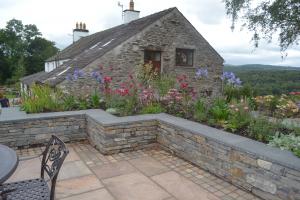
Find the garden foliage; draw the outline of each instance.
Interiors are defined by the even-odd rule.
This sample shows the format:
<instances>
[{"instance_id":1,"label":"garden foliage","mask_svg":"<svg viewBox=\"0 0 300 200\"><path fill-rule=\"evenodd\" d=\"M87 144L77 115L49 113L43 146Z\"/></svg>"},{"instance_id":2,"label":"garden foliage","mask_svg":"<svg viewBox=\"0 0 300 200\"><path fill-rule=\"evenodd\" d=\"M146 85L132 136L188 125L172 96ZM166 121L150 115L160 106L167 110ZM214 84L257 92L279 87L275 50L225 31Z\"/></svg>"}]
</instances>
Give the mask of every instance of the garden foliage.
<instances>
[{"instance_id":1,"label":"garden foliage","mask_svg":"<svg viewBox=\"0 0 300 200\"><path fill-rule=\"evenodd\" d=\"M125 81L114 86L113 78L102 73L101 68L97 71L93 71L90 75L79 70L75 70L73 74L68 74L66 79L72 83L80 78L92 78L97 82L97 86L88 96L77 96L64 94L60 91L46 86L33 85L31 95L23 94L23 109L29 113L39 112L101 108L115 115L124 116L139 114L152 114L164 112L177 116L200 122L218 128L263 142L291 150L297 155L299 155L299 145L292 143L290 147L286 143L291 140L300 137L299 128L289 127L277 120L271 120L269 116L280 118L288 117L299 116L298 94L291 95L273 96L264 96L254 97L254 93L249 86L242 86L240 79L232 73L224 73L221 78L224 83L224 95L217 98L204 96L200 96L194 88L192 82L201 79L206 79L209 75L208 70L204 67L196 69L194 79L184 74L175 76L171 75L157 75L149 66L145 66L146 71L138 70L136 74L130 73ZM259 112L258 116L254 115L254 111Z\"/></svg>"}]
</instances>

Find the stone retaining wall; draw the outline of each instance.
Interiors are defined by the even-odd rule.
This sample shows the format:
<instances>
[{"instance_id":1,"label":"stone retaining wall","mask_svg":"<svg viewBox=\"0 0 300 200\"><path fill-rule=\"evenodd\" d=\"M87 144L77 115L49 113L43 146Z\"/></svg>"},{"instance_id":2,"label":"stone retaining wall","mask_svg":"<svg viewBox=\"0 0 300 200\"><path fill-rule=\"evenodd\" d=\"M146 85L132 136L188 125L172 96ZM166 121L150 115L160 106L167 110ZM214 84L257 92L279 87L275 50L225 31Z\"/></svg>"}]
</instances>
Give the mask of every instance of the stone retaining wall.
<instances>
[{"instance_id":1,"label":"stone retaining wall","mask_svg":"<svg viewBox=\"0 0 300 200\"><path fill-rule=\"evenodd\" d=\"M152 146L156 143L157 131L157 122L153 120L151 121L132 122L113 125L104 125L96 121L90 117L87 117L87 132L90 143L96 147L101 153L106 154L111 154L119 152L130 151L147 148Z\"/></svg>"},{"instance_id":2,"label":"stone retaining wall","mask_svg":"<svg viewBox=\"0 0 300 200\"><path fill-rule=\"evenodd\" d=\"M111 115L101 110L89 110L84 111L29 115L23 114L18 116L12 115L4 118L0 116L0 143L15 147L25 146L43 143L51 134L55 134L61 137L66 141L73 141L88 138L91 143L104 154L136 150L153 146L158 144L163 148L169 150L178 156L232 183L237 186L249 191L266 200L293 200L300 199L300 159L295 156L290 152L271 147L244 137L232 134L194 122L164 114L123 117L119 118Z\"/></svg>"},{"instance_id":3,"label":"stone retaining wall","mask_svg":"<svg viewBox=\"0 0 300 200\"><path fill-rule=\"evenodd\" d=\"M214 140L200 135L196 135L186 130L181 130L174 126L161 123L158 132L158 143L162 145L162 147L171 150L175 154L208 171L217 176L230 182L239 187L251 192L264 199L272 200L283 199L300 199L300 175L299 171L259 158L259 156L247 152L243 152L239 149L226 145L219 141Z\"/></svg>"},{"instance_id":4,"label":"stone retaining wall","mask_svg":"<svg viewBox=\"0 0 300 200\"><path fill-rule=\"evenodd\" d=\"M6 145L13 147L21 147L38 144L42 144L48 141L49 137L53 134L57 135L65 141L74 141L82 139L86 139L86 120L85 115L77 115L73 116L66 116L39 118L28 119L7 121L0 121L0 143Z\"/></svg>"}]
</instances>

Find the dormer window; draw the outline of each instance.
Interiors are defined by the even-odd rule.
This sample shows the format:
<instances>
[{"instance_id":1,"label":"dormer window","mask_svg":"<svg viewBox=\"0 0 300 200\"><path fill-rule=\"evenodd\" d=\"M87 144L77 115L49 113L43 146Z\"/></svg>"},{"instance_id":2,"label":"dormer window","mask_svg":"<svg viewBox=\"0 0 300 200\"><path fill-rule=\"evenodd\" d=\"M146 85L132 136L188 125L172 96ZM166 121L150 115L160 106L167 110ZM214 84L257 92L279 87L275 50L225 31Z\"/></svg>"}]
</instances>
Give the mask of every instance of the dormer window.
<instances>
[{"instance_id":1,"label":"dormer window","mask_svg":"<svg viewBox=\"0 0 300 200\"><path fill-rule=\"evenodd\" d=\"M178 49L180 48L176 49L176 66L193 66L193 58L194 50L190 49Z\"/></svg>"}]
</instances>

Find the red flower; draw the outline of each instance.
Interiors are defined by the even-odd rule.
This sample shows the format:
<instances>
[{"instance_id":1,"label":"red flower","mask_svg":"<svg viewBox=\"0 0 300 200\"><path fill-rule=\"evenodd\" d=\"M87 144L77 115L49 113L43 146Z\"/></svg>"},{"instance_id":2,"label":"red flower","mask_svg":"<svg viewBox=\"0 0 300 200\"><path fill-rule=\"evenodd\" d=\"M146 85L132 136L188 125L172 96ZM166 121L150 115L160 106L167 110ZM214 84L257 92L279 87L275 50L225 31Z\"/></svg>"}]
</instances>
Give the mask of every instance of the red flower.
<instances>
[{"instance_id":1,"label":"red flower","mask_svg":"<svg viewBox=\"0 0 300 200\"><path fill-rule=\"evenodd\" d=\"M184 82L183 81L180 85L181 90L182 89L184 89L188 88L188 83Z\"/></svg>"},{"instance_id":2,"label":"red flower","mask_svg":"<svg viewBox=\"0 0 300 200\"><path fill-rule=\"evenodd\" d=\"M122 96L130 95L129 94L129 89L127 88L118 88L117 90L116 88L116 93Z\"/></svg>"},{"instance_id":3,"label":"red flower","mask_svg":"<svg viewBox=\"0 0 300 200\"><path fill-rule=\"evenodd\" d=\"M112 81L112 77L108 76L105 76L104 79L105 84L106 83L110 83Z\"/></svg>"},{"instance_id":4,"label":"red flower","mask_svg":"<svg viewBox=\"0 0 300 200\"><path fill-rule=\"evenodd\" d=\"M103 70L103 66L101 65L99 65L99 69L102 70Z\"/></svg>"}]
</instances>

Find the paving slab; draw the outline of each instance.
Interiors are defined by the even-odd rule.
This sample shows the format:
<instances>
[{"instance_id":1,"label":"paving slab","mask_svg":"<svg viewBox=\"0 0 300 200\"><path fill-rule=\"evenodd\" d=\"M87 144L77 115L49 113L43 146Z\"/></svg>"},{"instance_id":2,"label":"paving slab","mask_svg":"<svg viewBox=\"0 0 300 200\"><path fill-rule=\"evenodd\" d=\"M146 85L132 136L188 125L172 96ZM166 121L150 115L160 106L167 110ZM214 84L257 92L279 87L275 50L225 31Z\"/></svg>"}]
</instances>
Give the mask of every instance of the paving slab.
<instances>
[{"instance_id":1,"label":"paving slab","mask_svg":"<svg viewBox=\"0 0 300 200\"><path fill-rule=\"evenodd\" d=\"M35 158L33 159L24 161L20 161L18 166L16 170L12 176L6 181L8 182L14 182L24 180L32 179L36 178L40 178L41 166L41 161L39 158Z\"/></svg>"},{"instance_id":2,"label":"paving slab","mask_svg":"<svg viewBox=\"0 0 300 200\"><path fill-rule=\"evenodd\" d=\"M103 165L99 166L96 166L91 168L94 173L96 174L98 178L103 179L104 179L121 175L131 173L136 171L136 169L126 161L120 161L122 162L117 162Z\"/></svg>"},{"instance_id":3,"label":"paving slab","mask_svg":"<svg viewBox=\"0 0 300 200\"><path fill-rule=\"evenodd\" d=\"M111 194L105 189L99 189L101 190L97 190L85 193L78 195L77 195L62 199L63 200L115 200Z\"/></svg>"},{"instance_id":4,"label":"paving slab","mask_svg":"<svg viewBox=\"0 0 300 200\"><path fill-rule=\"evenodd\" d=\"M176 198L179 200L196 200L194 199L201 200L220 200L220 199L197 185L183 176L173 171L158 175L152 177L152 181L153 180L165 189Z\"/></svg>"},{"instance_id":5,"label":"paving slab","mask_svg":"<svg viewBox=\"0 0 300 200\"><path fill-rule=\"evenodd\" d=\"M132 173L130 174L122 175L107 179L104 179L103 182L106 187L114 196L117 200L163 200L171 196L165 191L144 175L140 173Z\"/></svg>"},{"instance_id":6,"label":"paving slab","mask_svg":"<svg viewBox=\"0 0 300 200\"><path fill-rule=\"evenodd\" d=\"M152 158L147 156L148 157L136 158L138 159L129 160L130 163L135 167L144 173L145 175L150 176L156 175L165 172L169 171L169 169L156 160Z\"/></svg>"},{"instance_id":7,"label":"paving slab","mask_svg":"<svg viewBox=\"0 0 300 200\"><path fill-rule=\"evenodd\" d=\"M87 176L70 179L62 180L63 181L58 181L56 185L56 197L58 198L62 198L86 192L89 192L98 189L103 188L103 185L95 175L91 175Z\"/></svg>"},{"instance_id":8,"label":"paving slab","mask_svg":"<svg viewBox=\"0 0 300 200\"><path fill-rule=\"evenodd\" d=\"M79 177L92 174L92 173L85 164L81 161L72 161L74 162L69 162L63 163L63 165L59 173L58 180L70 179L71 178Z\"/></svg>"}]
</instances>

